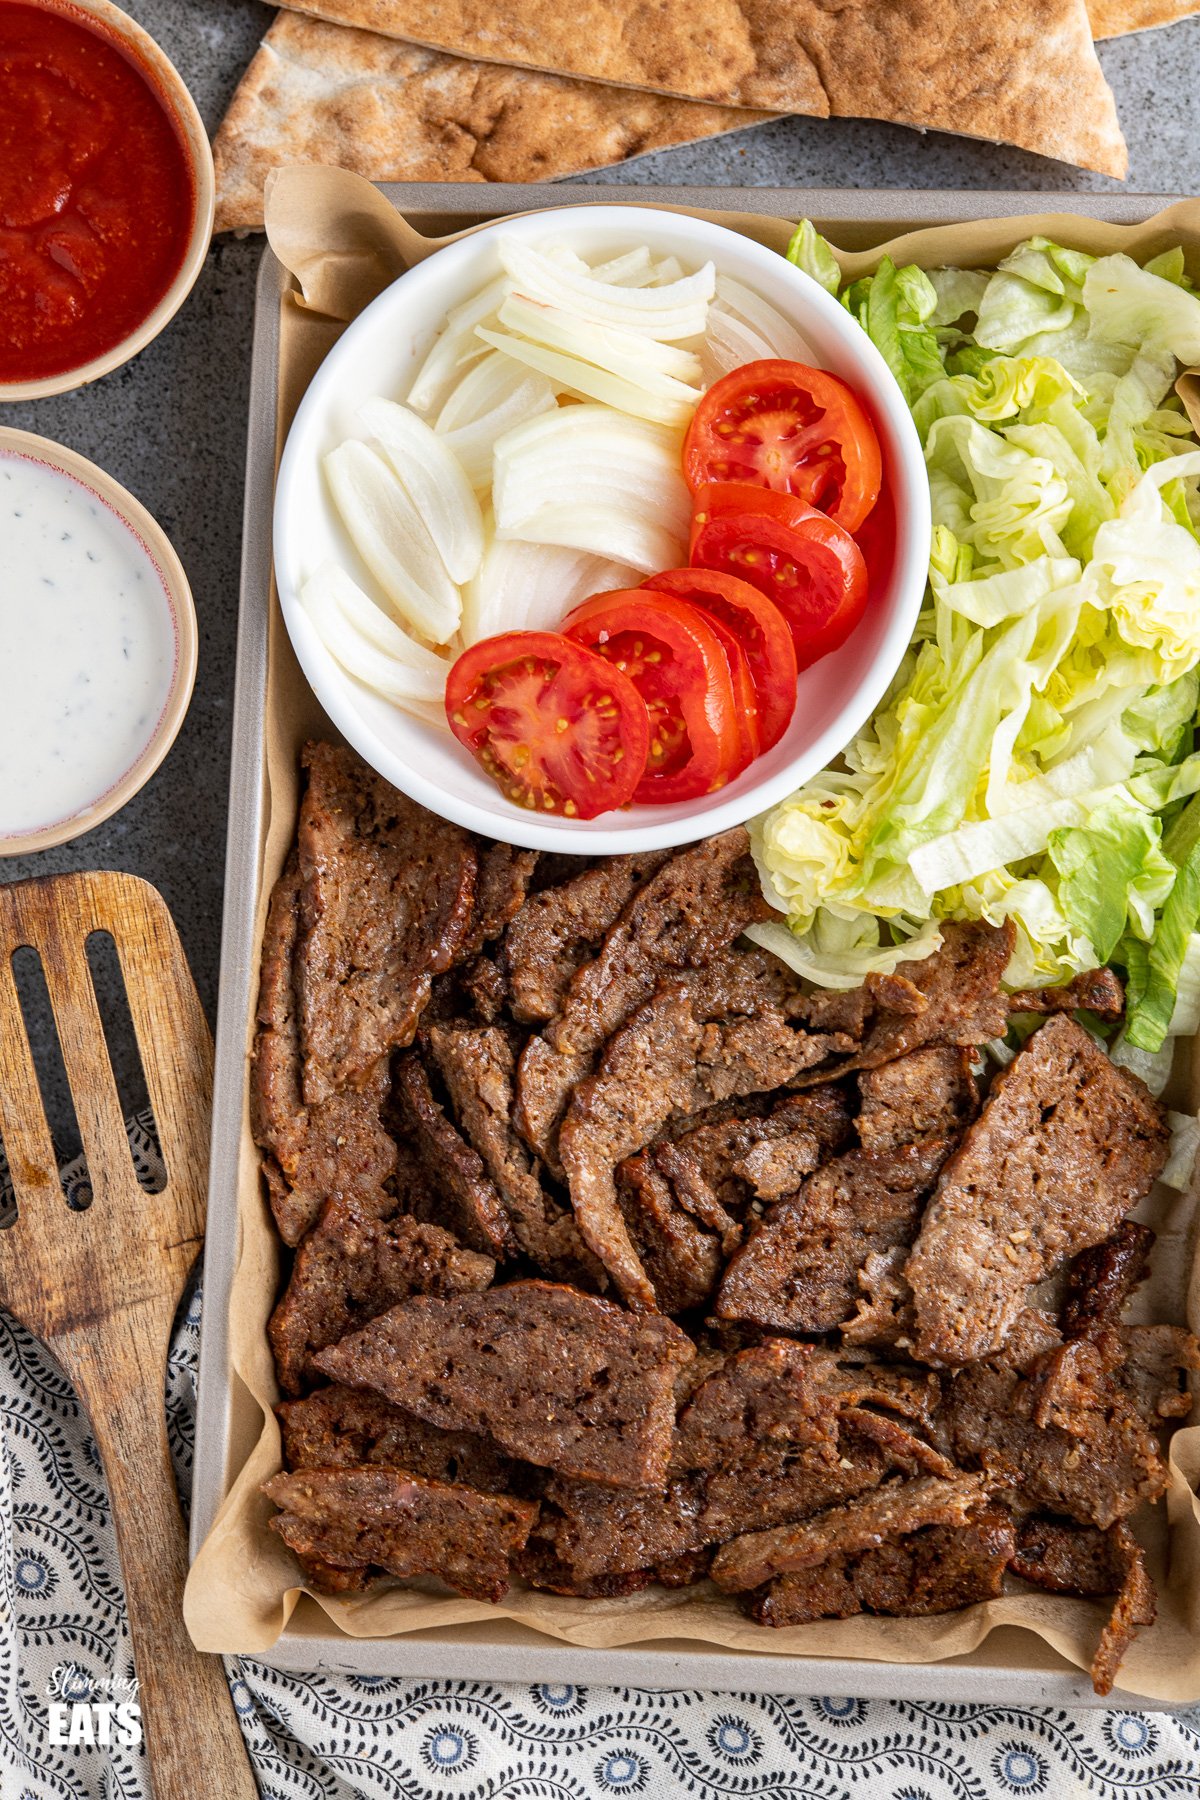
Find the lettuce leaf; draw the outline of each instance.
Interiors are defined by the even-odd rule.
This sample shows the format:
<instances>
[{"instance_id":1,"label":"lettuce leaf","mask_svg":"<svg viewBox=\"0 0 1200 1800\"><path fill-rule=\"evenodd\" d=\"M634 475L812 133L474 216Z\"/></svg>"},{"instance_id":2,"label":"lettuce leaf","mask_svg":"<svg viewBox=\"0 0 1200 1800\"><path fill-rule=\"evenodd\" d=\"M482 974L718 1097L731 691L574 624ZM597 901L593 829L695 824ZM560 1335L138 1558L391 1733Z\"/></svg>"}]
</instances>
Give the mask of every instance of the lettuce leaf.
<instances>
[{"instance_id":1,"label":"lettuce leaf","mask_svg":"<svg viewBox=\"0 0 1200 1800\"><path fill-rule=\"evenodd\" d=\"M1169 1033L1175 1010L1178 983L1190 942L1200 920L1200 794L1189 802L1163 838L1163 850L1176 872L1152 938L1143 951L1126 944L1126 963L1129 977L1125 1040L1137 1048L1151 1052L1159 1050Z\"/></svg>"},{"instance_id":2,"label":"lettuce leaf","mask_svg":"<svg viewBox=\"0 0 1200 1800\"><path fill-rule=\"evenodd\" d=\"M890 258L884 256L875 275L853 283L842 299L878 348L910 405L925 389L944 375L943 354L931 322L938 305L938 294L929 277L914 265L898 270Z\"/></svg>"},{"instance_id":3,"label":"lettuce leaf","mask_svg":"<svg viewBox=\"0 0 1200 1800\"><path fill-rule=\"evenodd\" d=\"M1092 809L1084 825L1062 828L1048 835L1048 856L1058 874L1058 901L1069 922L1091 942L1098 963L1108 963L1129 925L1143 941L1153 935L1155 911L1169 895L1175 879L1175 868L1161 850L1161 824L1155 816L1146 813L1120 794Z\"/></svg>"},{"instance_id":4,"label":"lettuce leaf","mask_svg":"<svg viewBox=\"0 0 1200 1800\"><path fill-rule=\"evenodd\" d=\"M800 220L789 242L785 253L788 260L817 282L831 294L836 296L841 285L841 271L831 246L816 230L810 220Z\"/></svg>"},{"instance_id":5,"label":"lettuce leaf","mask_svg":"<svg viewBox=\"0 0 1200 1800\"><path fill-rule=\"evenodd\" d=\"M952 918L1013 919L1018 934L1009 977L1018 986L1057 980L1111 957L1130 973L1125 1055L1152 1059L1186 1013L1180 998L1200 941L1200 753L1195 744L1200 675L1200 448L1172 390L1181 359L1200 361L1200 305L1180 254L1166 252L1147 267L1032 238L992 271L897 268L889 260L845 289L840 299L876 343L908 399L924 447L934 525L928 595L909 649L884 700L838 761L754 825L753 843L765 894L785 917L790 962L816 983L848 985ZM802 226L793 240L794 258L829 283L833 258Z\"/></svg>"}]
</instances>

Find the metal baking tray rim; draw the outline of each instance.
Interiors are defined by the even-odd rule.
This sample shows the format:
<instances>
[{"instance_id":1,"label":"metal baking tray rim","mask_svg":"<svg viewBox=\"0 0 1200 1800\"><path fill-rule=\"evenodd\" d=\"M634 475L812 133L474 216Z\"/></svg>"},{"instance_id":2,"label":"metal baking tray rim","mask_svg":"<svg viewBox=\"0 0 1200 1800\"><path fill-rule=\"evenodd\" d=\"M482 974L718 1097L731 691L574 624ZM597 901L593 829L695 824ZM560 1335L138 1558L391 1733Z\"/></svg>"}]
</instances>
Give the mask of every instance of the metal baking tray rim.
<instances>
[{"instance_id":1,"label":"metal baking tray rim","mask_svg":"<svg viewBox=\"0 0 1200 1800\"><path fill-rule=\"evenodd\" d=\"M256 284L221 959L190 1552L194 1561L229 1487L234 1378L229 1359L227 1304L238 1253L238 1156L244 1096L246 1027L256 999L258 952L254 931L265 803L263 702L267 677L267 630L272 578L271 521L275 465L280 305L293 280L267 247ZM910 1664L722 1650L671 1638L611 1649L582 1649L505 1619L366 1640L338 1633L318 1606L305 1596L275 1647L255 1660L285 1671L576 1683L812 1695L852 1693L865 1698L1146 1709L1144 1698L1116 1689L1100 1702L1086 1677L1029 1631L1000 1627L967 1657ZM420 228L435 235L502 214L569 203L647 204L810 218L856 248L919 226L1056 209L1117 223L1138 223L1181 196L1009 192L655 187L590 184L479 187L474 184L383 184L381 191Z\"/></svg>"}]
</instances>

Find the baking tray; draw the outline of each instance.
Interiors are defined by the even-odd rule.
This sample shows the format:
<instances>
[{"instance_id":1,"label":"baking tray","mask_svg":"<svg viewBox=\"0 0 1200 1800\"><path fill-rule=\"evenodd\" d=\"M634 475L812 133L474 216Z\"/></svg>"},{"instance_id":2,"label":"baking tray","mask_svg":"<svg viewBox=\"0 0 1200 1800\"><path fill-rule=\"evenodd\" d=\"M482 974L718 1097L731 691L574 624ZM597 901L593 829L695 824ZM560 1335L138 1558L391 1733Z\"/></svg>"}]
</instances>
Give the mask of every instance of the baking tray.
<instances>
[{"instance_id":1,"label":"baking tray","mask_svg":"<svg viewBox=\"0 0 1200 1800\"><path fill-rule=\"evenodd\" d=\"M264 718L271 577L271 520L277 435L277 384L281 301L295 283L268 248L263 254L256 294L219 1000L191 1539L193 1560L234 1477L235 1395L228 1345L228 1301L238 1252L238 1164L249 1019L257 994L258 947L254 925L261 873L259 853L265 804ZM905 1664L722 1651L670 1638L611 1650L565 1644L505 1619L368 1641L337 1634L320 1608L304 1596L276 1647L258 1660L283 1670L739 1691L751 1690L793 1695L847 1694L929 1701L1144 1708L1144 1699L1118 1689L1100 1702L1087 1678L1030 1632L1001 1627L970 1655L933 1663ZM1113 223L1137 223L1180 198L1176 195L1081 195L1072 193L716 188L557 184L384 184L381 191L425 234L438 235L510 213L572 203L635 203L810 218L846 249L868 248L910 228L1060 209Z\"/></svg>"}]
</instances>

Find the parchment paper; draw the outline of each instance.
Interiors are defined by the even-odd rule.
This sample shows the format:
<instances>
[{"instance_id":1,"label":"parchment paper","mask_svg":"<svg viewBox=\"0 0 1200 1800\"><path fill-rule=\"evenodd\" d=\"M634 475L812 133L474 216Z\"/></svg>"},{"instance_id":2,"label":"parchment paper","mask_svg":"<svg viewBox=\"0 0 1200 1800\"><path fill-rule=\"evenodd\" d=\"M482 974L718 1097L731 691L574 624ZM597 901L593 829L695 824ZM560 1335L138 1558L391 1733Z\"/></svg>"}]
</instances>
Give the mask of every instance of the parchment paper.
<instances>
[{"instance_id":1,"label":"parchment paper","mask_svg":"<svg viewBox=\"0 0 1200 1800\"><path fill-rule=\"evenodd\" d=\"M517 1587L496 1608L441 1594L432 1582L349 1599L312 1596L334 1626L353 1637L378 1637L506 1617L559 1640L595 1648L680 1638L765 1655L798 1654L908 1663L963 1656L1001 1625L1024 1627L1082 1669L1091 1659L1109 1603L1064 1599L1030 1589L942 1617L909 1620L863 1617L779 1630L758 1627L708 1585L672 1592L653 1590L622 1599L581 1601ZM188 1627L200 1649L259 1654L273 1646L301 1598L297 1564L266 1522L274 1509L258 1489L281 1465L279 1430L271 1409L279 1397L265 1329L280 1283L280 1248L262 1191L246 1109L240 1145L240 1254L229 1302L233 1399L232 1486L191 1572L184 1601ZM280 370L280 439L312 374L342 329L383 287L444 240L423 239L365 180L327 167L278 171L267 187L267 232L275 253L295 274L301 291L284 302ZM1148 1550L1159 1593L1159 1619L1135 1642L1118 1677L1123 1687L1153 1701L1194 1704L1200 1692L1200 1424L1176 1430L1170 1445L1170 1484L1164 1504L1143 1510L1134 1523ZM1039 215L922 229L876 249L838 254L847 277L870 271L885 250L898 262L991 266L1022 239L1037 232L1091 252L1124 250L1142 260L1180 241L1187 247L1192 276L1200 276L1200 201L1178 204L1138 227L1121 227L1067 215ZM306 737L334 732L299 671L278 608L272 599L266 729L266 828L261 850L257 919L261 936L268 897L294 835L298 801L298 753ZM1137 1298L1135 1317L1200 1326L1200 1263L1193 1224L1194 1198L1160 1187L1139 1213L1159 1233L1152 1280ZM703 213L782 251L789 235L788 223L767 217ZM1196 1045L1170 1102L1193 1111L1200 1105L1200 1057ZM770 1665L748 1655L746 1684L770 1683Z\"/></svg>"}]
</instances>

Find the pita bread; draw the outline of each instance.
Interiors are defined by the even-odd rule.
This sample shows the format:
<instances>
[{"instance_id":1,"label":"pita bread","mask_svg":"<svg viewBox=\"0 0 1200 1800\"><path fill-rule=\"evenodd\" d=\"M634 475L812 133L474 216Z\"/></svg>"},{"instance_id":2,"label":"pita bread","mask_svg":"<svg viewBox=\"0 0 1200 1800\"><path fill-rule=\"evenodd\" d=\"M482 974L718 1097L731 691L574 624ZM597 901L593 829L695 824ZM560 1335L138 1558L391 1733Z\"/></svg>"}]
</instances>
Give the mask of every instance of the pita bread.
<instances>
[{"instance_id":1,"label":"pita bread","mask_svg":"<svg viewBox=\"0 0 1200 1800\"><path fill-rule=\"evenodd\" d=\"M1094 38L1106 39L1172 23L1200 12L1200 0L1086 0Z\"/></svg>"},{"instance_id":2,"label":"pita bread","mask_svg":"<svg viewBox=\"0 0 1200 1800\"><path fill-rule=\"evenodd\" d=\"M301 14L280 12L247 70L213 142L217 182L216 230L262 228L263 183L270 168L293 161L320 161L358 172L372 180L532 181L617 163L635 155L747 127L760 120L754 113L450 57L368 31L349 29Z\"/></svg>"},{"instance_id":3,"label":"pita bread","mask_svg":"<svg viewBox=\"0 0 1200 1800\"><path fill-rule=\"evenodd\" d=\"M703 0L543 0L300 0L300 9L463 56L771 112L875 118L1009 143L1112 175L1123 175L1128 161L1113 99L1095 54L1085 0L830 0Z\"/></svg>"}]
</instances>

